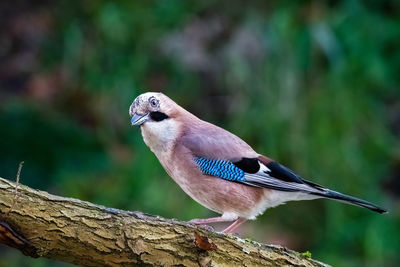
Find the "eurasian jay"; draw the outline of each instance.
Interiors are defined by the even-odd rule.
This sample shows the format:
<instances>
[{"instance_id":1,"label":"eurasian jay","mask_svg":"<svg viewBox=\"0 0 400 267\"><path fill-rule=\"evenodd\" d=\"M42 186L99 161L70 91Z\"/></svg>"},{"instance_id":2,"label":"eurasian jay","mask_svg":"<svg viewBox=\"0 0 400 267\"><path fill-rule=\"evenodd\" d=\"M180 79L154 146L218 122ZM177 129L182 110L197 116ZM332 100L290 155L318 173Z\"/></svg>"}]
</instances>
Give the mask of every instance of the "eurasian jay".
<instances>
[{"instance_id":1,"label":"eurasian jay","mask_svg":"<svg viewBox=\"0 0 400 267\"><path fill-rule=\"evenodd\" d=\"M304 179L289 169L275 161L254 151L248 144L235 135L215 125L204 121L182 108L164 94L148 92L137 97L130 106L129 113L131 117L131 124L140 126L142 135L145 143L156 156L166 171L179 186L191 197L205 207L223 215L219 217L190 220L195 224L206 224L220 222L234 222L223 232L232 232L240 225L247 220L253 220L268 208L274 207L289 201L325 198L332 199L366 208L379 213L386 213L384 209L366 201L334 191Z\"/></svg>"}]
</instances>

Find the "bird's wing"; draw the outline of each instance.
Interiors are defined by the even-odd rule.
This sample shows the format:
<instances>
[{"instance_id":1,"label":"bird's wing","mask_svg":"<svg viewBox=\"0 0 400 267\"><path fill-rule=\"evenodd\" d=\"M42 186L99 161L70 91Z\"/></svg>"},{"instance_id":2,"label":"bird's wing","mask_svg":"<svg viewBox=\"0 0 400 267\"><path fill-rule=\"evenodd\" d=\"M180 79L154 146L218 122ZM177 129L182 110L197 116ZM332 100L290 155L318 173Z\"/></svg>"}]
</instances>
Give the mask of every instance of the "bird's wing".
<instances>
[{"instance_id":1,"label":"bird's wing","mask_svg":"<svg viewBox=\"0 0 400 267\"><path fill-rule=\"evenodd\" d=\"M263 163L265 157L261 156L255 158L243 158L236 162L225 160L214 160L201 157L195 157L195 162L202 172L205 174L240 183L252 186L273 189L281 191L295 192L302 191L300 192L319 194L323 193L326 189L319 185L310 182L303 179L292 171L284 166L274 161Z\"/></svg>"}]
</instances>

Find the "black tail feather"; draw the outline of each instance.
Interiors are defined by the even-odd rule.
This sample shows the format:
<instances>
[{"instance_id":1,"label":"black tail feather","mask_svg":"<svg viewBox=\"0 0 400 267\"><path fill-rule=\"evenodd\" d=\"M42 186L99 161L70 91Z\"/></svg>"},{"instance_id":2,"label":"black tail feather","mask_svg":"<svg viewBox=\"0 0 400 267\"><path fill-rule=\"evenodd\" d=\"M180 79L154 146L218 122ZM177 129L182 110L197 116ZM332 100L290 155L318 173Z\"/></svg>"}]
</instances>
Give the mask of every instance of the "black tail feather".
<instances>
[{"instance_id":1,"label":"black tail feather","mask_svg":"<svg viewBox=\"0 0 400 267\"><path fill-rule=\"evenodd\" d=\"M324 192L318 193L311 193L313 194L321 196L325 198L333 199L339 201L363 207L371 210L378 213L387 213L387 210L381 208L376 205L361 199L347 195L334 191L325 188Z\"/></svg>"}]
</instances>

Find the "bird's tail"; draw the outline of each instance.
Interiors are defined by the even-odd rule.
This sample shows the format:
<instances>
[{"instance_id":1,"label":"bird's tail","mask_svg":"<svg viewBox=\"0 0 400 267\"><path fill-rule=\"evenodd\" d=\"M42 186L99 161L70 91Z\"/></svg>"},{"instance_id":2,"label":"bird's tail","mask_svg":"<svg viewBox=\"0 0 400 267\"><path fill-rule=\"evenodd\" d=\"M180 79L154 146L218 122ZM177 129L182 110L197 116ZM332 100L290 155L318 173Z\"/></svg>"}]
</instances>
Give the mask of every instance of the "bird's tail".
<instances>
[{"instance_id":1,"label":"bird's tail","mask_svg":"<svg viewBox=\"0 0 400 267\"><path fill-rule=\"evenodd\" d=\"M355 205L363 207L371 210L378 213L387 213L387 210L381 208L376 205L361 199L347 195L331 190L325 188L324 192L318 193L316 192L311 194L313 194L318 195L322 197L332 199L346 203Z\"/></svg>"}]
</instances>

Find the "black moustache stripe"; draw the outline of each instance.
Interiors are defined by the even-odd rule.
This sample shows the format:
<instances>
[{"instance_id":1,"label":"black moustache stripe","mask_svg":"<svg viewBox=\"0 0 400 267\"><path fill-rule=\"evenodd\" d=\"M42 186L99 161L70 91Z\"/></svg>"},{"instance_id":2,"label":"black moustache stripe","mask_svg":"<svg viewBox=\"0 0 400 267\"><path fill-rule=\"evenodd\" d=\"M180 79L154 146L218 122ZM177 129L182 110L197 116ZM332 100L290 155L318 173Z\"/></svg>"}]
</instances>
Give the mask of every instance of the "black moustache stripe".
<instances>
[{"instance_id":1,"label":"black moustache stripe","mask_svg":"<svg viewBox=\"0 0 400 267\"><path fill-rule=\"evenodd\" d=\"M150 114L150 118L154 121L158 122L169 118L165 113L159 112L151 112Z\"/></svg>"}]
</instances>

